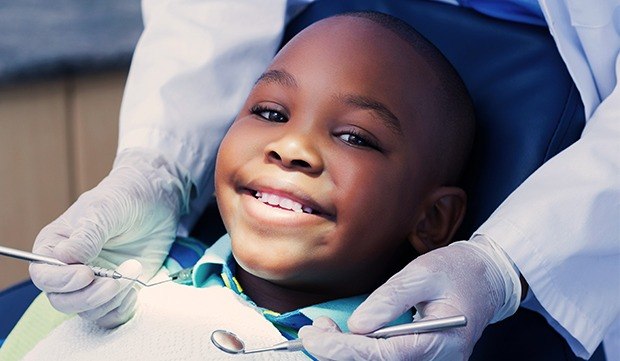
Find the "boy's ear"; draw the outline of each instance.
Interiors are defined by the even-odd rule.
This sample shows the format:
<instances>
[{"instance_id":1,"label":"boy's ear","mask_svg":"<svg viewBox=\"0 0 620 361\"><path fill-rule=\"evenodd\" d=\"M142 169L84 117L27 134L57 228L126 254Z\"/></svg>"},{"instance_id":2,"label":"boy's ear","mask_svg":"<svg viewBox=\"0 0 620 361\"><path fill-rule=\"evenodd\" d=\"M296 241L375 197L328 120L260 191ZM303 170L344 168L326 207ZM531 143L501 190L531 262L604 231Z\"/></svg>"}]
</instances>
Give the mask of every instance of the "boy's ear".
<instances>
[{"instance_id":1,"label":"boy's ear","mask_svg":"<svg viewBox=\"0 0 620 361\"><path fill-rule=\"evenodd\" d=\"M467 200L466 193L461 188L455 187L439 187L429 194L424 201L415 226L409 237L410 242L418 253L422 254L446 245L450 243L456 231L464 218Z\"/></svg>"}]
</instances>

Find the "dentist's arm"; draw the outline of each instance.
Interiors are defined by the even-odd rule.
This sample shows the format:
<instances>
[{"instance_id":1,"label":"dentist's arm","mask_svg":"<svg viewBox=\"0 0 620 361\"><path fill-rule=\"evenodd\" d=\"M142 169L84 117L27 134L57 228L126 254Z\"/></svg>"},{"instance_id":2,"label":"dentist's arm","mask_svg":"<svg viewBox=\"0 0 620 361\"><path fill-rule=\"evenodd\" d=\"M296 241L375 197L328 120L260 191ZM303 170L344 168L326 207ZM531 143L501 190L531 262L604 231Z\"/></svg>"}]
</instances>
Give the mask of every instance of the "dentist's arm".
<instances>
[{"instance_id":1,"label":"dentist's arm","mask_svg":"<svg viewBox=\"0 0 620 361\"><path fill-rule=\"evenodd\" d=\"M275 53L282 34L286 5L284 0L256 1L208 1L188 0L182 1L144 0L143 5L145 29L135 52L122 104L118 154L112 171L98 186L82 195L63 215L42 230L35 241L34 252L57 258L68 263L91 263L110 268L120 267L119 272L149 279L162 264L174 239L182 214L190 214L196 218L212 192L209 166L214 158L217 145L253 83ZM47 293L53 306L66 313L76 313L105 327L114 327L127 321L133 313L136 296L130 281L95 278L87 267L77 265L64 267L33 264L30 269L31 277L37 286ZM133 262L126 263L127 259L137 259L143 266Z\"/></svg>"},{"instance_id":2,"label":"dentist's arm","mask_svg":"<svg viewBox=\"0 0 620 361\"><path fill-rule=\"evenodd\" d=\"M134 54L121 109L120 119L119 152L139 148L145 148L164 155L187 171L195 192L191 201L188 216L181 220L181 234L189 231L213 193L212 168L219 143L257 78L272 59L280 43L283 31L288 4L286 0L242 0L238 1L220 0L143 0L143 16L146 26Z\"/></svg>"}]
</instances>

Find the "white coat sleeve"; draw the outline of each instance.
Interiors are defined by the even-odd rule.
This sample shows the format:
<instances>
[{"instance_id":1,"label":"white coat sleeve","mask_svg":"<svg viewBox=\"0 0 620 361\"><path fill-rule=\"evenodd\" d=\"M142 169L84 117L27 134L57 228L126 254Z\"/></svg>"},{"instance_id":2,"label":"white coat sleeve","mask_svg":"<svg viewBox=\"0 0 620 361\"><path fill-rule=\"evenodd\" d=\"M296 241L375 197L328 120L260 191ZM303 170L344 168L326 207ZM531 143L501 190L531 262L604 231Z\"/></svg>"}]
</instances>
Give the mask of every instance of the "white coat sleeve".
<instances>
[{"instance_id":1,"label":"white coat sleeve","mask_svg":"<svg viewBox=\"0 0 620 361\"><path fill-rule=\"evenodd\" d=\"M540 312L567 341L577 356L588 358L610 330L616 328L620 311L620 202L620 88L616 80L620 77L620 6L617 0L597 2L598 6L582 2L578 4L553 0L542 0L541 4L558 47L584 100L587 122L580 140L545 164L521 185L476 232L492 239L506 251L527 281L534 297L529 307ZM571 5L584 6L578 9Z\"/></svg>"},{"instance_id":2,"label":"white coat sleeve","mask_svg":"<svg viewBox=\"0 0 620 361\"><path fill-rule=\"evenodd\" d=\"M121 107L118 153L130 148L144 148L155 151L173 161L189 173L198 195L191 201L189 218L184 220L186 230L194 222L213 192L212 166L216 155L217 146L238 111L254 82L273 57L281 40L285 21L287 2L283 0L258 1L254 0L143 0L143 17L145 28L135 51Z\"/></svg>"}]
</instances>

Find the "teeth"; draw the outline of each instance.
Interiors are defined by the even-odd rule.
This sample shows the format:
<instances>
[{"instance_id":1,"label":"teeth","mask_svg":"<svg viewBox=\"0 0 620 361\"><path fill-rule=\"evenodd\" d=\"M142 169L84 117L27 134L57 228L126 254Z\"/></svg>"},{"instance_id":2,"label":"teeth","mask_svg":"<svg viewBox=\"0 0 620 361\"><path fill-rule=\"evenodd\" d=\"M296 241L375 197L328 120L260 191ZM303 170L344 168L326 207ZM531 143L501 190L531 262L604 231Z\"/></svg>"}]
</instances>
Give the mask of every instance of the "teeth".
<instances>
[{"instance_id":1,"label":"teeth","mask_svg":"<svg viewBox=\"0 0 620 361\"><path fill-rule=\"evenodd\" d=\"M292 200L288 199L282 199L279 204L282 208L291 209L294 202Z\"/></svg>"},{"instance_id":2,"label":"teeth","mask_svg":"<svg viewBox=\"0 0 620 361\"><path fill-rule=\"evenodd\" d=\"M267 196L267 203L273 205L279 205L280 201L280 197L277 196L272 194Z\"/></svg>"},{"instance_id":3,"label":"teeth","mask_svg":"<svg viewBox=\"0 0 620 361\"><path fill-rule=\"evenodd\" d=\"M273 194L265 193L258 191L255 194L255 198L262 202L270 205L277 206L281 208L291 210L297 213L302 213L300 212L309 213L313 213L314 211L311 207L305 206L298 202L292 200L288 198L283 197Z\"/></svg>"}]
</instances>

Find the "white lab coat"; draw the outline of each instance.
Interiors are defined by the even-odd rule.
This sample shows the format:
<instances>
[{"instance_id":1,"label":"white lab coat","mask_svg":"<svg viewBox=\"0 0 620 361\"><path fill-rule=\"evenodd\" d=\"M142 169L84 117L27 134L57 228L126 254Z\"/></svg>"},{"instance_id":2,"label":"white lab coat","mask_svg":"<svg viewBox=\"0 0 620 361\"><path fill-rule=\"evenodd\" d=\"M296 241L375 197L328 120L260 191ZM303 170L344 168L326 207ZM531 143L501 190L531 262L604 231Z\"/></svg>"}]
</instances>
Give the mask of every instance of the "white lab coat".
<instances>
[{"instance_id":1,"label":"white lab coat","mask_svg":"<svg viewBox=\"0 0 620 361\"><path fill-rule=\"evenodd\" d=\"M540 0L540 4L557 46L580 93L584 104L587 122L580 140L545 164L523 183L477 231L495 240L510 256L526 279L535 297L531 296L521 305L540 312L569 343L576 355L587 359L604 337L607 360L620 360L620 87L617 80L620 76L620 0L608 0L592 2L575 0Z\"/></svg>"},{"instance_id":2,"label":"white lab coat","mask_svg":"<svg viewBox=\"0 0 620 361\"><path fill-rule=\"evenodd\" d=\"M616 82L620 72L620 0L604 0L593 2L574 0L540 0L541 7L563 58L582 96L588 121L581 139L542 167L511 195L478 231L501 245L528 281L533 292L524 305L542 313L559 333L563 335L578 356L589 357L604 337L615 353L609 360L620 360L620 323L618 318L620 303L620 92ZM198 193L191 205L192 212L182 220L181 234L191 227L213 192L210 168L220 140L241 105L255 80L266 67L279 45L285 23L312 0L268 0L257 5L257 0L143 0L143 15L146 27L135 52L121 109L119 152L134 147L148 148L166 155L188 171Z\"/></svg>"}]
</instances>

